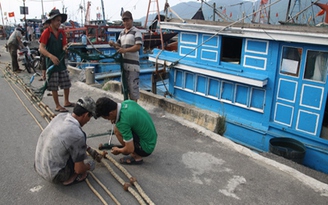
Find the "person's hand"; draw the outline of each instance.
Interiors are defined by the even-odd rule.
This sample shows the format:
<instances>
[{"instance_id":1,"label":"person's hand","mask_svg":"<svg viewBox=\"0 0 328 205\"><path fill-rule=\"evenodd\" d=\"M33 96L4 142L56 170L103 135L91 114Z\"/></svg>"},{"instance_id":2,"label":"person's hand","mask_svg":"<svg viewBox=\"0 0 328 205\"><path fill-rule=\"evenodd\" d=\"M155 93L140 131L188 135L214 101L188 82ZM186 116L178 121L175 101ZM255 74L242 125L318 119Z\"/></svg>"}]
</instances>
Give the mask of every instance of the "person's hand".
<instances>
[{"instance_id":1,"label":"person's hand","mask_svg":"<svg viewBox=\"0 0 328 205\"><path fill-rule=\"evenodd\" d=\"M112 154L116 155L120 154L120 153L119 149L121 149L117 147L113 147L111 151Z\"/></svg>"},{"instance_id":2,"label":"person's hand","mask_svg":"<svg viewBox=\"0 0 328 205\"><path fill-rule=\"evenodd\" d=\"M108 43L111 47L112 46L115 44L113 41L109 41Z\"/></svg>"},{"instance_id":3,"label":"person's hand","mask_svg":"<svg viewBox=\"0 0 328 205\"><path fill-rule=\"evenodd\" d=\"M95 168L95 161L90 159L89 160L88 159L86 163L90 165L90 169L88 170L93 171Z\"/></svg>"},{"instance_id":4,"label":"person's hand","mask_svg":"<svg viewBox=\"0 0 328 205\"><path fill-rule=\"evenodd\" d=\"M66 46L64 46L63 49L67 54L68 52L68 47Z\"/></svg>"},{"instance_id":5,"label":"person's hand","mask_svg":"<svg viewBox=\"0 0 328 205\"><path fill-rule=\"evenodd\" d=\"M126 52L126 49L122 48L119 48L118 50L119 54L120 52L121 54Z\"/></svg>"},{"instance_id":6,"label":"person's hand","mask_svg":"<svg viewBox=\"0 0 328 205\"><path fill-rule=\"evenodd\" d=\"M54 65L59 65L59 61L60 62L58 58L56 56L52 55L49 57L51 61L52 61Z\"/></svg>"}]
</instances>

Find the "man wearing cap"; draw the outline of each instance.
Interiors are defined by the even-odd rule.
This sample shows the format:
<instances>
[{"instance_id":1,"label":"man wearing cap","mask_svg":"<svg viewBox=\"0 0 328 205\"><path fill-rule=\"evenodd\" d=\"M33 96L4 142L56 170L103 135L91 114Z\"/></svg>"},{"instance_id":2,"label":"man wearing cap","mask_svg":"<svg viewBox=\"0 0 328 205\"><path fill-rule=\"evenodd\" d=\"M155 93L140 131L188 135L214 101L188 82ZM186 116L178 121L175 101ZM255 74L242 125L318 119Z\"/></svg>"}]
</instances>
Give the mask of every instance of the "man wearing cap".
<instances>
[{"instance_id":1,"label":"man wearing cap","mask_svg":"<svg viewBox=\"0 0 328 205\"><path fill-rule=\"evenodd\" d=\"M65 52L67 49L67 42L66 35L63 29L59 28L61 24L67 20L67 14L61 14L58 9L53 9L49 14L47 21L50 25L42 34L40 38L40 44L39 49L41 53L46 57L46 64L47 70L50 66L55 65L51 70L47 71L48 75L47 84L47 90L51 91L56 106L55 111L60 112L68 112L68 110L64 108L65 107L74 107L74 103L70 103L69 99L69 95L71 84L68 73L64 58L65 56ZM58 87L64 89L64 107L62 107L59 102L58 95Z\"/></svg>"},{"instance_id":2,"label":"man wearing cap","mask_svg":"<svg viewBox=\"0 0 328 205\"><path fill-rule=\"evenodd\" d=\"M87 147L86 142L86 135L82 128L92 117L96 118L96 112L95 114L96 105L94 101L91 97L83 97L78 100L72 114L70 113L60 113L50 122L40 135L37 143L35 155L35 169L39 175L40 175L46 180L50 182L57 183L65 185L69 185L74 183L83 181L87 176L87 170L94 170L95 166L95 162L90 159L86 159L86 151Z\"/></svg>"},{"instance_id":3,"label":"man wearing cap","mask_svg":"<svg viewBox=\"0 0 328 205\"><path fill-rule=\"evenodd\" d=\"M17 56L17 50L25 47L22 42L23 34L23 30L21 27L17 27L13 33L10 36L8 40L8 47L11 58L12 66L12 71L15 72L21 72L21 70L19 68Z\"/></svg>"},{"instance_id":4,"label":"man wearing cap","mask_svg":"<svg viewBox=\"0 0 328 205\"><path fill-rule=\"evenodd\" d=\"M147 111L134 101L132 100L126 100L121 103L117 103L110 99L106 97L102 97L97 100L96 105L96 111L97 117L101 117L108 120L113 124L117 124L115 125L114 132L118 140L123 146L122 148L116 147L112 147L111 153L115 155L122 154L129 155L120 159L120 163L132 165L133 164L143 164L143 157L149 156L154 150L156 145L157 139L157 134L156 129L150 115L149 115Z\"/></svg>"},{"instance_id":5,"label":"man wearing cap","mask_svg":"<svg viewBox=\"0 0 328 205\"><path fill-rule=\"evenodd\" d=\"M139 51L142 45L142 37L141 33L133 24L133 20L131 12L125 11L122 16L123 24L125 28L121 32L116 43L109 41L109 45L117 48L119 53L121 53L123 57L123 61L125 81L127 85L129 95L129 99L137 102L139 98L139 75L140 71L139 60ZM123 79L122 82L123 84Z\"/></svg>"}]
</instances>

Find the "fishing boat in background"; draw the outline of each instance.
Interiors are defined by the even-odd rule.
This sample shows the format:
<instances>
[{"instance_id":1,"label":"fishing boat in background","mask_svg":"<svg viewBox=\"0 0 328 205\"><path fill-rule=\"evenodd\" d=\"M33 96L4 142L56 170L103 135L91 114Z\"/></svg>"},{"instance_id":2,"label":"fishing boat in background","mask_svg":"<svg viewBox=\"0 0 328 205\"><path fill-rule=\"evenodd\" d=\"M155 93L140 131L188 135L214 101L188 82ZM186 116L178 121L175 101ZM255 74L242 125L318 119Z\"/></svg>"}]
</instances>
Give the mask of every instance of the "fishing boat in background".
<instances>
[{"instance_id":1,"label":"fishing boat in background","mask_svg":"<svg viewBox=\"0 0 328 205\"><path fill-rule=\"evenodd\" d=\"M93 67L93 70L96 83L101 83L108 80L120 80L121 72L121 68L120 63L109 57L116 53L116 49L108 44L108 41L116 41L123 27L114 25L105 25L101 26L93 25L86 25L81 28L74 28L66 30L67 35L69 39L70 44L68 58L68 65L83 72L84 73L87 67ZM144 79L145 82L151 82L150 77L155 68L153 63L148 60L148 54L143 53L143 48L141 48L139 52L140 74L141 72L140 78ZM142 89L150 89L145 84ZM83 35L86 40L82 43Z\"/></svg>"},{"instance_id":2,"label":"fishing boat in background","mask_svg":"<svg viewBox=\"0 0 328 205\"><path fill-rule=\"evenodd\" d=\"M153 62L167 68L167 74L169 78L168 91L174 99L217 113L226 119L226 130L224 136L238 143L260 152L268 152L272 146L271 139L292 139L304 145L306 151L300 161L306 166L328 174L328 82L327 78L328 66L328 27L312 27L247 23L192 20L170 19L169 21L160 23L161 28L177 32L177 51L167 51L155 48L149 58ZM278 147L279 151L292 153L297 152L293 147Z\"/></svg>"},{"instance_id":3,"label":"fishing boat in background","mask_svg":"<svg viewBox=\"0 0 328 205\"><path fill-rule=\"evenodd\" d=\"M119 63L112 58L106 58L105 56L111 56L116 53L116 48L109 46L108 41L112 41L116 42L120 33L124 28L122 21L118 21L109 23L104 20L90 21L88 16L86 16L86 23L83 27L77 28L72 24L72 27L66 29L67 38L70 43L70 50L68 60L69 65L83 71L88 67L94 67L95 80L100 83L109 80L120 80L121 72ZM141 27L141 22L134 22L134 24L141 32L143 36L143 45L139 52L140 60L139 58L140 67L141 89L147 90L151 90L152 74L156 69L154 63L148 60L148 56L151 52L153 48L164 47L168 49L174 49L174 45L168 43L172 43L171 39L178 34L176 32L172 32L168 30L163 31L159 31L157 24L162 20L163 16L159 16L159 10L148 29ZM84 42L82 42L82 36L88 39ZM96 59L95 56L103 56L101 59ZM90 2L88 2L88 10L90 7ZM86 15L90 15L87 10Z\"/></svg>"}]
</instances>

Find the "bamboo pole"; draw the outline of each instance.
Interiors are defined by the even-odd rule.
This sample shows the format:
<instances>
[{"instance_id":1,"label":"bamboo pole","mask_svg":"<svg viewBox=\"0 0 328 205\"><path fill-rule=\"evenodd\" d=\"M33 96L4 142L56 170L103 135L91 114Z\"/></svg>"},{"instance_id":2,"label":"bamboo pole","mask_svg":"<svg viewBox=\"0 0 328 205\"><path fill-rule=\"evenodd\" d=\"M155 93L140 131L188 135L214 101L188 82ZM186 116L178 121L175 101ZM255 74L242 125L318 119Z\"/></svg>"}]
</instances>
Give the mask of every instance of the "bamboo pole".
<instances>
[{"instance_id":1,"label":"bamboo pole","mask_svg":"<svg viewBox=\"0 0 328 205\"><path fill-rule=\"evenodd\" d=\"M145 200L148 204L155 204L152 201L146 194L141 187L137 181L135 177L134 177L120 164L113 158L109 155L107 153L104 157L108 159L110 161L126 175L129 179L131 184L134 185L140 194ZM104 153L102 151L96 150L100 153Z\"/></svg>"},{"instance_id":2,"label":"bamboo pole","mask_svg":"<svg viewBox=\"0 0 328 205\"><path fill-rule=\"evenodd\" d=\"M143 199L139 194L139 193L135 191L132 187L128 186L131 184L125 182L119 175L115 173L115 172L105 160L104 157L102 160L101 158L101 163L105 166L117 181L122 185L124 190L127 191L129 191L137 200L141 205L146 205L146 204Z\"/></svg>"},{"instance_id":3,"label":"bamboo pole","mask_svg":"<svg viewBox=\"0 0 328 205\"><path fill-rule=\"evenodd\" d=\"M91 184L88 179L85 179L86 182L89 187L93 192L101 201L104 205L108 205L108 204L104 199L95 189Z\"/></svg>"},{"instance_id":4,"label":"bamboo pole","mask_svg":"<svg viewBox=\"0 0 328 205\"><path fill-rule=\"evenodd\" d=\"M93 178L104 190L112 199L115 203L115 204L120 205L120 203L112 193L105 187L103 183L101 183L101 182L90 170L89 173Z\"/></svg>"}]
</instances>

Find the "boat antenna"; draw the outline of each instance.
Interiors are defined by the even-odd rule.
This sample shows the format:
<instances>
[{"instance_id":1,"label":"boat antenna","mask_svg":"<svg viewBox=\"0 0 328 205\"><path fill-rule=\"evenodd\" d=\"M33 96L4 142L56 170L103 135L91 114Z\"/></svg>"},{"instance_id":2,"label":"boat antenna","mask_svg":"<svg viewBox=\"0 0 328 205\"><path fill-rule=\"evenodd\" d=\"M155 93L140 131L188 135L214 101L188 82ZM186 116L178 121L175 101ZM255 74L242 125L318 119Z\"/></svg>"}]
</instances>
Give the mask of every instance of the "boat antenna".
<instances>
[{"instance_id":1,"label":"boat antenna","mask_svg":"<svg viewBox=\"0 0 328 205\"><path fill-rule=\"evenodd\" d=\"M104 5L103 0L101 0L102 9L103 17L103 23L106 24L105 15L104 9Z\"/></svg>"},{"instance_id":2,"label":"boat antenna","mask_svg":"<svg viewBox=\"0 0 328 205\"><path fill-rule=\"evenodd\" d=\"M298 12L295 16L289 18L287 21L288 22L292 21L292 19L296 18L301 14L312 6L320 0L315 0L317 1L311 2L311 4L302 10Z\"/></svg>"},{"instance_id":3,"label":"boat antenna","mask_svg":"<svg viewBox=\"0 0 328 205\"><path fill-rule=\"evenodd\" d=\"M201 0L202 3L204 3L211 8L213 8L214 12L225 22L234 21L227 16L228 15L223 14L218 10L214 7L206 2L207 1Z\"/></svg>"}]
</instances>

